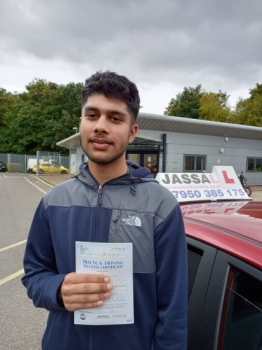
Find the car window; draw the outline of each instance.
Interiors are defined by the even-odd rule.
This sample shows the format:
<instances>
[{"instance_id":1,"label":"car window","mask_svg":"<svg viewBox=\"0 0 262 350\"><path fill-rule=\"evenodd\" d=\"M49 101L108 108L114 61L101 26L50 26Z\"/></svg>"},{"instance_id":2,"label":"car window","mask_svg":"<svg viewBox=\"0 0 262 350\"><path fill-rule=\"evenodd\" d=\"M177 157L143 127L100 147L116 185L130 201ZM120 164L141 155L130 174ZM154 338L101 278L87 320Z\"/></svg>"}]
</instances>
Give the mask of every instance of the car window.
<instances>
[{"instance_id":1,"label":"car window","mask_svg":"<svg viewBox=\"0 0 262 350\"><path fill-rule=\"evenodd\" d=\"M197 248L190 245L188 245L188 300L189 302L190 298L193 288L198 270L203 254L203 251Z\"/></svg>"},{"instance_id":2,"label":"car window","mask_svg":"<svg viewBox=\"0 0 262 350\"><path fill-rule=\"evenodd\" d=\"M224 300L223 314L221 322L220 339L218 349L229 350L262 350L262 281L261 281L246 273L240 270L232 268L229 274L228 282Z\"/></svg>"}]
</instances>

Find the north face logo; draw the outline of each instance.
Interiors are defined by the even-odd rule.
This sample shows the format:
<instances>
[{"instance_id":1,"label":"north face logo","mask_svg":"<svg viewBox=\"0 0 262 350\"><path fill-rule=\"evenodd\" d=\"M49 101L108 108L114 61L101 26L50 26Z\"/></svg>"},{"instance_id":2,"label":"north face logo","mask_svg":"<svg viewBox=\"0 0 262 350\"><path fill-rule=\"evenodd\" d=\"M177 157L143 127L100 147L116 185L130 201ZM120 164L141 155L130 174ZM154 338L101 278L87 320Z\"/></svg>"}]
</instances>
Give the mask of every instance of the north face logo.
<instances>
[{"instance_id":1,"label":"north face logo","mask_svg":"<svg viewBox=\"0 0 262 350\"><path fill-rule=\"evenodd\" d=\"M123 218L122 221L125 222L126 225L136 226L141 227L141 220L140 218L135 216L130 216L130 214L128 218Z\"/></svg>"}]
</instances>

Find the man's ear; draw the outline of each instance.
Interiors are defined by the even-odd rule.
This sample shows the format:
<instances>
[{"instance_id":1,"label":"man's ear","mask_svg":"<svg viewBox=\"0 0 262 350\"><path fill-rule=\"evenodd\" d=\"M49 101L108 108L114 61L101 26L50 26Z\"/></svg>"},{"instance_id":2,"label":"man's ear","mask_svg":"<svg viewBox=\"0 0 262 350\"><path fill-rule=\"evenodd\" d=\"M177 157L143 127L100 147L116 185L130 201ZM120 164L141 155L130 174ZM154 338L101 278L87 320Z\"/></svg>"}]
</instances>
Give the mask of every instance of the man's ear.
<instances>
[{"instance_id":1,"label":"man's ear","mask_svg":"<svg viewBox=\"0 0 262 350\"><path fill-rule=\"evenodd\" d=\"M131 126L129 138L129 144L131 144L134 140L137 134L138 130L138 126L139 125L135 124Z\"/></svg>"}]
</instances>

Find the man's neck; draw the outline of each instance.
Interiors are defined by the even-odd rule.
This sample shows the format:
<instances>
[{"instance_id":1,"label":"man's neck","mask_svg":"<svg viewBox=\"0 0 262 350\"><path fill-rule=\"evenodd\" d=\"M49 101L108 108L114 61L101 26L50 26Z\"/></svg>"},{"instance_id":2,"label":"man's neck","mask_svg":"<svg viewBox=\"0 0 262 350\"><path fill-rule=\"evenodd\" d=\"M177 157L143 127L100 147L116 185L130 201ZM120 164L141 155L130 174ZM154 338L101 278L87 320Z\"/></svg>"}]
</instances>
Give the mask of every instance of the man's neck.
<instances>
[{"instance_id":1,"label":"man's neck","mask_svg":"<svg viewBox=\"0 0 262 350\"><path fill-rule=\"evenodd\" d=\"M100 185L102 185L107 182L123 175L128 171L127 167L126 162L122 162L121 164L109 163L111 164L101 164L93 163L92 161L88 161L88 168L91 173Z\"/></svg>"}]
</instances>

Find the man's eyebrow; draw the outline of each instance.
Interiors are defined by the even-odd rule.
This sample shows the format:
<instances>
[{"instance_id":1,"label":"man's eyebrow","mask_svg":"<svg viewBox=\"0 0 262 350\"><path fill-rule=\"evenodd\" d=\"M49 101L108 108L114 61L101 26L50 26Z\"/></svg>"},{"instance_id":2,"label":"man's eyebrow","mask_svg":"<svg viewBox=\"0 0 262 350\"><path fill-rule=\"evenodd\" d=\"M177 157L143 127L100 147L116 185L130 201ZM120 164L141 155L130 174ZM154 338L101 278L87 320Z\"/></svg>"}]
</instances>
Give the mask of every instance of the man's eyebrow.
<instances>
[{"instance_id":1,"label":"man's eyebrow","mask_svg":"<svg viewBox=\"0 0 262 350\"><path fill-rule=\"evenodd\" d=\"M108 114L112 114L122 116L126 116L127 114L128 113L117 111L119 110L108 110L106 111ZM85 106L84 109L84 111L93 111L98 112L100 111L99 108L90 106Z\"/></svg>"},{"instance_id":2,"label":"man's eyebrow","mask_svg":"<svg viewBox=\"0 0 262 350\"><path fill-rule=\"evenodd\" d=\"M86 111L99 111L99 109L95 107L89 106L85 106L84 109Z\"/></svg>"},{"instance_id":3,"label":"man's eyebrow","mask_svg":"<svg viewBox=\"0 0 262 350\"><path fill-rule=\"evenodd\" d=\"M127 114L128 113L118 111L116 110L109 110L107 111L110 115L111 114L122 116L126 116Z\"/></svg>"}]
</instances>

